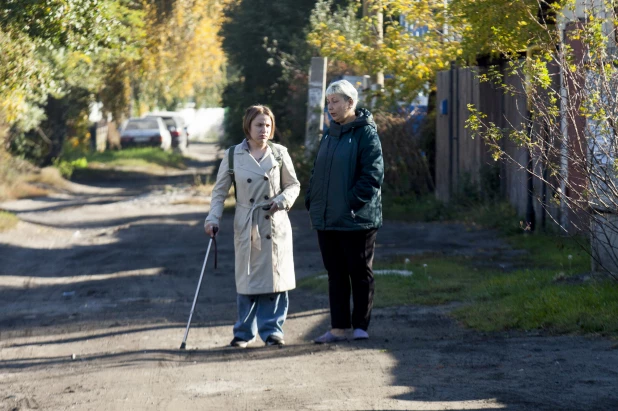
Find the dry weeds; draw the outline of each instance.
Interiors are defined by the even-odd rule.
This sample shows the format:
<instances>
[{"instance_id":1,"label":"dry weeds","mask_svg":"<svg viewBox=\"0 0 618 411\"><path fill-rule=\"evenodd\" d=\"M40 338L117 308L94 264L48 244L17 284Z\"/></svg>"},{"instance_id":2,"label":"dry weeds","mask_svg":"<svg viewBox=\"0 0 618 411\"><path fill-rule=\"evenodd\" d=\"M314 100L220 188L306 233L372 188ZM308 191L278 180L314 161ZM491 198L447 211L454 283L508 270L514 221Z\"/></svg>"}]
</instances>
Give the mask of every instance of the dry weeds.
<instances>
[{"instance_id":1,"label":"dry weeds","mask_svg":"<svg viewBox=\"0 0 618 411\"><path fill-rule=\"evenodd\" d=\"M0 211L0 232L6 231L16 226L19 220L18 219L14 214L2 211Z\"/></svg>"},{"instance_id":2,"label":"dry weeds","mask_svg":"<svg viewBox=\"0 0 618 411\"><path fill-rule=\"evenodd\" d=\"M61 190L65 190L69 187L67 181L63 179L58 170L52 167L48 167L40 169L23 160L13 158L7 155L0 154L1 159L0 166L0 201L46 196L51 192Z\"/></svg>"}]
</instances>

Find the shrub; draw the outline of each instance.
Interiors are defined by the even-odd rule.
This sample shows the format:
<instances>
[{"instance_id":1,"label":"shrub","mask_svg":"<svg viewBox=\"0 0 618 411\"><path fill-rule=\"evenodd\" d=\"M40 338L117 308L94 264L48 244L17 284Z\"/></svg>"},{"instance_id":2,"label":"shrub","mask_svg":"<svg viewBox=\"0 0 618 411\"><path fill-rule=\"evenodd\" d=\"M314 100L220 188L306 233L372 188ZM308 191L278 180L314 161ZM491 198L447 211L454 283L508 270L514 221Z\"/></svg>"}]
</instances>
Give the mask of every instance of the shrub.
<instances>
[{"instance_id":1,"label":"shrub","mask_svg":"<svg viewBox=\"0 0 618 411\"><path fill-rule=\"evenodd\" d=\"M373 116L377 124L383 151L385 171L384 191L398 196L403 195L414 194L421 196L433 191L434 185L427 154L423 149L421 139L421 133L413 134L408 124L409 118L389 113L378 112Z\"/></svg>"},{"instance_id":2,"label":"shrub","mask_svg":"<svg viewBox=\"0 0 618 411\"><path fill-rule=\"evenodd\" d=\"M87 158L83 157L81 158L69 161L63 159L57 158L53 161L54 167L58 169L60 173L63 177L68 179L72 176L73 172L77 167L82 169L88 167L88 163Z\"/></svg>"}]
</instances>

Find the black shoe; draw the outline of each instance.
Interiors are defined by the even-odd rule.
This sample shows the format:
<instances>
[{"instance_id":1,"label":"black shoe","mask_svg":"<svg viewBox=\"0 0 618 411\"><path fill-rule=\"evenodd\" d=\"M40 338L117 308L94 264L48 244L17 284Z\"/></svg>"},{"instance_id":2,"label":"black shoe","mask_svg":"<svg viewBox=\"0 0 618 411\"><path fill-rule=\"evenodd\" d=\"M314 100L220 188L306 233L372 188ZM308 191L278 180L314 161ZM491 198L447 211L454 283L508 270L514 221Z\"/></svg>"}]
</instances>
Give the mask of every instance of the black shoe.
<instances>
[{"instance_id":1,"label":"black shoe","mask_svg":"<svg viewBox=\"0 0 618 411\"><path fill-rule=\"evenodd\" d=\"M266 339L265 344L267 346L281 346L285 345L283 338L277 335L271 335Z\"/></svg>"},{"instance_id":2,"label":"black shoe","mask_svg":"<svg viewBox=\"0 0 618 411\"><path fill-rule=\"evenodd\" d=\"M241 348L246 348L249 343L248 341L241 339L237 337L234 337L229 346Z\"/></svg>"}]
</instances>

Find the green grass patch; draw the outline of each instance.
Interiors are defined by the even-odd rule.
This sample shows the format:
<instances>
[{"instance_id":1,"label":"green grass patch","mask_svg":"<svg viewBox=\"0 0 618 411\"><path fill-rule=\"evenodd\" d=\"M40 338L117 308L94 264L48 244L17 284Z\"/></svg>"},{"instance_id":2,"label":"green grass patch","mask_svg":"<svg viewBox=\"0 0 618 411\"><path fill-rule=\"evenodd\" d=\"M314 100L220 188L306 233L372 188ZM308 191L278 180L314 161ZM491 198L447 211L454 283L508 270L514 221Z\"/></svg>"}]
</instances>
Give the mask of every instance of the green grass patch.
<instances>
[{"instance_id":1,"label":"green grass patch","mask_svg":"<svg viewBox=\"0 0 618 411\"><path fill-rule=\"evenodd\" d=\"M385 194L383 198L383 215L385 219L402 221L417 222L442 221L451 219L455 212L454 208L439 201L432 195L421 197L411 196L396 196Z\"/></svg>"},{"instance_id":2,"label":"green grass patch","mask_svg":"<svg viewBox=\"0 0 618 411\"><path fill-rule=\"evenodd\" d=\"M98 163L110 166L127 167L146 167L154 165L162 167L169 167L181 169L185 169L184 158L181 154L171 151L164 151L158 148L151 147L149 148L131 148L120 150L110 150L103 152L96 152L87 154L85 158L88 163Z\"/></svg>"},{"instance_id":3,"label":"green grass patch","mask_svg":"<svg viewBox=\"0 0 618 411\"><path fill-rule=\"evenodd\" d=\"M323 272L310 277L306 277L301 279L296 282L298 287L313 291L317 293L328 293L328 283L327 278L325 278L326 274Z\"/></svg>"},{"instance_id":4,"label":"green grass patch","mask_svg":"<svg viewBox=\"0 0 618 411\"><path fill-rule=\"evenodd\" d=\"M443 204L432 196L418 198L414 196L394 197L385 194L383 210L385 219L415 222L444 221L459 222L473 226L494 229L514 248L528 251L528 256L525 260L531 267L542 268L551 268L575 271L584 271L590 268L589 241L580 237L567 237L548 232L539 231L533 234L526 230L524 224L510 204L503 202L485 202L455 201L448 205Z\"/></svg>"},{"instance_id":5,"label":"green grass patch","mask_svg":"<svg viewBox=\"0 0 618 411\"><path fill-rule=\"evenodd\" d=\"M473 303L453 311L454 317L470 327L484 331L509 330L513 329L526 330L540 329L557 333L577 333L582 334L593 333L611 336L618 336L618 282L606 279L572 283L566 277L551 270L525 270L506 275L494 276L472 287L469 296Z\"/></svg>"},{"instance_id":6,"label":"green grass patch","mask_svg":"<svg viewBox=\"0 0 618 411\"><path fill-rule=\"evenodd\" d=\"M465 299L467 289L487 276L487 272L469 267L466 258L455 258L418 257L410 259L410 264L400 263L379 263L374 266L375 271L388 270L405 270L413 272L409 277L395 274L383 274L376 276L376 295L374 303L376 307L383 307L397 305L419 304L424 305L438 305L454 301L459 301Z\"/></svg>"},{"instance_id":7,"label":"green grass patch","mask_svg":"<svg viewBox=\"0 0 618 411\"><path fill-rule=\"evenodd\" d=\"M0 211L0 232L6 231L11 229L15 227L17 224L19 220L14 214L4 211Z\"/></svg>"},{"instance_id":8,"label":"green grass patch","mask_svg":"<svg viewBox=\"0 0 618 411\"><path fill-rule=\"evenodd\" d=\"M556 333L597 333L605 335L618 336L618 282L601 274L590 275L590 256L585 239L574 237L563 237L547 234L508 235L505 240L515 248L528 250L527 256L522 261L530 268L509 273L494 273L470 287L464 300L468 304L452 313L455 317L470 327L484 331L498 331L514 329L525 330L540 329Z\"/></svg>"},{"instance_id":9,"label":"green grass patch","mask_svg":"<svg viewBox=\"0 0 618 411\"><path fill-rule=\"evenodd\" d=\"M579 272L590 270L591 266L589 250L589 243L585 238L579 237L567 237L542 233L535 233L533 234L525 233L517 235L509 235L504 238L514 249L523 249L529 252L524 261L531 267L538 268L545 268L559 270L570 273Z\"/></svg>"},{"instance_id":10,"label":"green grass patch","mask_svg":"<svg viewBox=\"0 0 618 411\"><path fill-rule=\"evenodd\" d=\"M129 148L121 150L110 150L102 152L73 153L55 161L54 166L59 169L63 176L70 177L75 170L96 170L95 175L98 170L125 169L151 171L159 171L168 168L185 169L185 158L179 153L171 151L164 151L159 148L153 147L145 147L143 148Z\"/></svg>"},{"instance_id":11,"label":"green grass patch","mask_svg":"<svg viewBox=\"0 0 618 411\"><path fill-rule=\"evenodd\" d=\"M413 195L405 196L396 196L385 194L383 200L383 215L385 219L412 222L452 221L496 229L505 235L523 233L522 223L514 210L508 203L491 201L483 202L458 201L454 199L449 205L437 200L434 195L430 195L419 197Z\"/></svg>"},{"instance_id":12,"label":"green grass patch","mask_svg":"<svg viewBox=\"0 0 618 411\"><path fill-rule=\"evenodd\" d=\"M510 204L503 202L489 202L485 203L478 203L456 208L452 215L451 220L463 222L464 223L497 230L504 235L520 235L526 233L521 220Z\"/></svg>"},{"instance_id":13,"label":"green grass patch","mask_svg":"<svg viewBox=\"0 0 618 411\"><path fill-rule=\"evenodd\" d=\"M384 274L376 275L376 286L374 306L381 307L416 304L427 305L438 305L454 301L460 301L465 299L470 288L475 284L491 275L485 271L469 267L467 258L412 257L409 264L399 263L377 263L373 266L375 271L384 270L401 270L412 271L413 275L407 276L392 274ZM328 281L324 274L299 280L299 286L322 293L328 293Z\"/></svg>"}]
</instances>

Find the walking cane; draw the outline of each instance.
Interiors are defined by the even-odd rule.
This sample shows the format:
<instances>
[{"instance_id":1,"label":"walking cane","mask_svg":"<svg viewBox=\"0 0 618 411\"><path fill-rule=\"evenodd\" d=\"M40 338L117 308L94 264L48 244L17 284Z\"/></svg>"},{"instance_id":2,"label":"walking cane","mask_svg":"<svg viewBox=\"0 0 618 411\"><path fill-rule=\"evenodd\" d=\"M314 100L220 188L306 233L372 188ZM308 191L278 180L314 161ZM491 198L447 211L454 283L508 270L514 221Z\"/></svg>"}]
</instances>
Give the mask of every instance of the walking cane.
<instances>
[{"instance_id":1,"label":"walking cane","mask_svg":"<svg viewBox=\"0 0 618 411\"><path fill-rule=\"evenodd\" d=\"M183 340L179 349L184 350L186 347L186 342L192 318L199 293L203 277L211 246L214 240L215 246L215 270L217 266L217 250L216 241L215 237L219 227L213 227L213 235L210 240L205 257L200 277L198 283L189 317L186 329Z\"/></svg>"}]
</instances>

